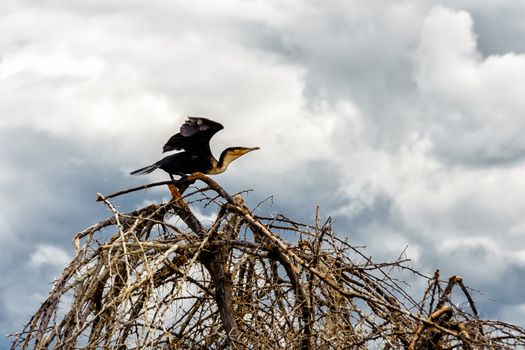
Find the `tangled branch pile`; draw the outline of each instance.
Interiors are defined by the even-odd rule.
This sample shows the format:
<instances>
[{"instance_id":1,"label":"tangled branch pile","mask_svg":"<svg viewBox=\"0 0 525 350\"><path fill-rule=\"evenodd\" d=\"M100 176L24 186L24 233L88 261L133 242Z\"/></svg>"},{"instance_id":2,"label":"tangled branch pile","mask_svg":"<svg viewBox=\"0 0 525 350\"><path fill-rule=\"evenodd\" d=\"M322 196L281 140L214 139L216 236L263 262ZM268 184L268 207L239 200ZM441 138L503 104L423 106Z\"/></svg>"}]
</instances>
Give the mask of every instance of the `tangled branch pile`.
<instances>
[{"instance_id":1,"label":"tangled branch pile","mask_svg":"<svg viewBox=\"0 0 525 350\"><path fill-rule=\"evenodd\" d=\"M186 189L191 181L201 180L206 186L183 197L174 185L169 185L174 198L165 204L152 204L128 214L118 213L107 197L99 196L114 213L111 217L79 233L75 239L78 254L56 281L49 296L21 332L13 335L12 349L99 349L211 349L234 348L267 349L512 349L525 345L525 329L505 323L480 319L474 302L459 276L442 282L438 273L428 278L410 269L403 259L388 263L374 263L359 249L336 237L332 232L329 220L321 225L318 219L312 227L282 217L257 217L245 206L240 195L231 197L215 182L199 173L177 182L178 189ZM408 286L392 276L403 271L426 280L428 285L417 300L407 292ZM214 222L207 226L197 218L191 207L199 204L217 206ZM452 289L457 289L468 300L461 309L452 298Z\"/></svg>"}]
</instances>

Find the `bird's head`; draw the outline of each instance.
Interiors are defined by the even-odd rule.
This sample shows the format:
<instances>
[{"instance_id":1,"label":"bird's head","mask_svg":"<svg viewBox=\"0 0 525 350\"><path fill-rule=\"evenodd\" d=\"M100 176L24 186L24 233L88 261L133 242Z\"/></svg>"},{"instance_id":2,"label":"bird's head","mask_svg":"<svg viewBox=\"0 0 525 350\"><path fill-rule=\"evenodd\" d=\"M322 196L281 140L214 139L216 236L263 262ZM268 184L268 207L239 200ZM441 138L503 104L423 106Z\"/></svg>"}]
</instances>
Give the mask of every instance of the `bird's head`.
<instances>
[{"instance_id":1,"label":"bird's head","mask_svg":"<svg viewBox=\"0 0 525 350\"><path fill-rule=\"evenodd\" d=\"M261 148L257 147L251 147L253 148L245 147L229 147L223 151L224 154L230 158L235 159L248 153L255 150L259 150Z\"/></svg>"},{"instance_id":2,"label":"bird's head","mask_svg":"<svg viewBox=\"0 0 525 350\"><path fill-rule=\"evenodd\" d=\"M245 147L228 147L221 153L217 168L214 173L219 173L224 172L230 163L236 159L252 151L260 149L259 147L251 147L253 148Z\"/></svg>"}]
</instances>

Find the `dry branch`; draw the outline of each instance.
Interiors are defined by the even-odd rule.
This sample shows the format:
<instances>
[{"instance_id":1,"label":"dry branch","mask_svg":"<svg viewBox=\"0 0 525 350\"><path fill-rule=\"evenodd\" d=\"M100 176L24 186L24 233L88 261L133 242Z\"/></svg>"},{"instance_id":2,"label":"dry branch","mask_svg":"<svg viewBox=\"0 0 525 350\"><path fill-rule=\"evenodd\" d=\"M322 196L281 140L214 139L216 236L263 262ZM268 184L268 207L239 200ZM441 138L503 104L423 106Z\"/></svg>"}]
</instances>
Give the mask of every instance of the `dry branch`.
<instances>
[{"instance_id":1,"label":"dry branch","mask_svg":"<svg viewBox=\"0 0 525 350\"><path fill-rule=\"evenodd\" d=\"M373 262L358 248L334 236L330 219L320 226L318 212L313 227L280 216L263 218L254 216L240 196L230 196L214 180L197 173L176 182L161 182L96 197L111 209L112 216L77 234L74 239L77 255L55 282L52 291L21 332L14 334L11 349L147 349L222 349L226 348L277 349L509 349L525 346L525 330L517 326L479 318L474 299L458 275L442 282L437 271L431 278L421 275L408 266L406 258L386 263ZM127 214L121 213L112 205L110 198L159 185L168 185L173 197L168 203L150 205ZM404 273L427 280L428 287L417 301L399 277ZM215 206L216 217L211 224L200 221L192 210L197 205ZM458 307L452 299L452 291L458 285L468 301L469 310ZM183 197L183 191L197 180L206 185ZM110 228L114 231L105 240L101 232ZM284 233L289 239L285 240L277 232Z\"/></svg>"}]
</instances>

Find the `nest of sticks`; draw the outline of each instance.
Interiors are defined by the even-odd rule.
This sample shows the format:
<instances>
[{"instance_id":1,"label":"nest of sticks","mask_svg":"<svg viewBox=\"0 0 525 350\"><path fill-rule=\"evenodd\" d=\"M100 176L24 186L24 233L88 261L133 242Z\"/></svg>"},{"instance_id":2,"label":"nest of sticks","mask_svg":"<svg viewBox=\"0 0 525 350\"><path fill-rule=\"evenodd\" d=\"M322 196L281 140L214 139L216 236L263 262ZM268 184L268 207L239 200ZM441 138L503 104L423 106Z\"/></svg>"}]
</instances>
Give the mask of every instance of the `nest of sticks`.
<instances>
[{"instance_id":1,"label":"nest of sticks","mask_svg":"<svg viewBox=\"0 0 525 350\"><path fill-rule=\"evenodd\" d=\"M353 246L333 233L330 219L322 223L318 217L311 226L295 222L283 216L267 217L256 216L244 204L241 195L231 196L210 178L198 173L174 183L168 181L127 190L108 196L98 195L113 213L110 217L77 234L74 239L77 255L54 283L52 291L21 332L13 334L12 349L222 349L227 348L274 349L512 349L525 346L525 330L515 325L480 318L470 291L458 275L442 281L437 270L433 276L425 276L410 268L404 258L385 263L375 262L363 254L363 249ZM130 213L119 213L110 201L112 197L148 187L168 184L173 196L169 202L149 205ZM398 278L404 272L424 281L428 286L413 296L407 283ZM202 222L192 208L200 205L216 206L214 222ZM197 179L205 185L201 188L187 187ZM453 298L453 290L465 301L460 304ZM188 188L190 194L181 195Z\"/></svg>"}]
</instances>

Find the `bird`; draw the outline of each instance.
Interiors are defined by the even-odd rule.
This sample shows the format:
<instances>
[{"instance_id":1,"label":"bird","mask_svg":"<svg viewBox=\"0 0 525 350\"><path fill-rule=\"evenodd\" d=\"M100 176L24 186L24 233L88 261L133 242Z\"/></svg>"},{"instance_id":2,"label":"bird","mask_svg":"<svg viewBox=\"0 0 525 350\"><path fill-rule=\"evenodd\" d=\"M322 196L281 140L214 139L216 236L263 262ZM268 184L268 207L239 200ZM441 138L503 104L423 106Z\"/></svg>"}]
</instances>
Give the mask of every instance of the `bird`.
<instances>
[{"instance_id":1,"label":"bird","mask_svg":"<svg viewBox=\"0 0 525 350\"><path fill-rule=\"evenodd\" d=\"M183 177L196 172L212 175L223 173L234 160L252 151L260 149L259 147L229 147L223 150L218 161L213 155L210 148L209 143L214 134L223 129L221 124L206 118L188 117L188 120L180 127L180 131L169 139L163 147L163 153L175 150L182 150L182 151L165 157L155 163L139 169L132 171L130 175L143 175L148 174L157 169L161 169L168 173L172 181L175 181L173 175L177 175Z\"/></svg>"}]
</instances>

